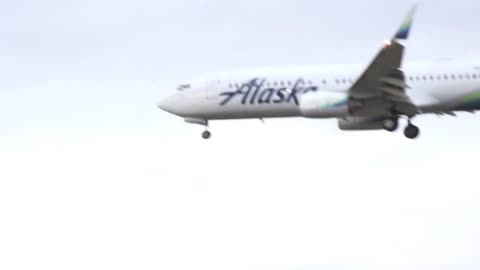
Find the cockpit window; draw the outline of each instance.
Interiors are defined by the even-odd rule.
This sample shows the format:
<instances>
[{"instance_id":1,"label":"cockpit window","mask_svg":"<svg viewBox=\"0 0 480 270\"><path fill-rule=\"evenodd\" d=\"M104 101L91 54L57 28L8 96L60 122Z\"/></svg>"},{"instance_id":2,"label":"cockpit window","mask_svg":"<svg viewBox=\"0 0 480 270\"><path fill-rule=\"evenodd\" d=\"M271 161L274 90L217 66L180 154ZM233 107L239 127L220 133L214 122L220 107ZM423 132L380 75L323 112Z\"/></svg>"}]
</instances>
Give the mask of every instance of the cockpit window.
<instances>
[{"instance_id":1,"label":"cockpit window","mask_svg":"<svg viewBox=\"0 0 480 270\"><path fill-rule=\"evenodd\" d=\"M191 88L191 84L183 84L177 87L178 92L179 91L184 91Z\"/></svg>"}]
</instances>

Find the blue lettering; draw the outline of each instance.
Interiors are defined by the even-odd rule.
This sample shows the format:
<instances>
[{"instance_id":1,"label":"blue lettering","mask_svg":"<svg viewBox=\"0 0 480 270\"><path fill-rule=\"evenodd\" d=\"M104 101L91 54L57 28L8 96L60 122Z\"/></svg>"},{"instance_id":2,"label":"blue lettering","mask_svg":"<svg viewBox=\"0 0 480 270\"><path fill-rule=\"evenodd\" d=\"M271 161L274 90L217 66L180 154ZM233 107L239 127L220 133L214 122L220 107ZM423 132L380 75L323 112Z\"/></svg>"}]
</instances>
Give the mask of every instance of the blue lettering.
<instances>
[{"instance_id":1,"label":"blue lettering","mask_svg":"<svg viewBox=\"0 0 480 270\"><path fill-rule=\"evenodd\" d=\"M273 102L277 104L282 103L284 102L286 97L284 93L282 92L286 90L285 88L280 88L282 89L278 89L276 93L276 98L278 98L273 101Z\"/></svg>"},{"instance_id":2,"label":"blue lettering","mask_svg":"<svg viewBox=\"0 0 480 270\"><path fill-rule=\"evenodd\" d=\"M272 88L268 88L270 89L265 89L260 95L258 102L260 104L271 104L273 96L276 90Z\"/></svg>"},{"instance_id":3,"label":"blue lettering","mask_svg":"<svg viewBox=\"0 0 480 270\"><path fill-rule=\"evenodd\" d=\"M224 97L220 104L222 106L226 105L232 101L236 96L241 97L241 104L244 105L251 104L249 105L262 104L277 104L284 103L288 104L293 101L298 107L299 103L298 95L320 90L317 86L303 87L305 83L303 79L298 79L291 89L286 87L278 88L267 88L263 89L266 81L267 80L255 78L243 84L234 91L220 93L220 97Z\"/></svg>"},{"instance_id":4,"label":"blue lettering","mask_svg":"<svg viewBox=\"0 0 480 270\"><path fill-rule=\"evenodd\" d=\"M250 100L250 104L255 104L256 99L261 89L262 88L265 81L266 80L263 80L259 83L257 83L257 79L251 81L252 88L255 88L254 92Z\"/></svg>"}]
</instances>

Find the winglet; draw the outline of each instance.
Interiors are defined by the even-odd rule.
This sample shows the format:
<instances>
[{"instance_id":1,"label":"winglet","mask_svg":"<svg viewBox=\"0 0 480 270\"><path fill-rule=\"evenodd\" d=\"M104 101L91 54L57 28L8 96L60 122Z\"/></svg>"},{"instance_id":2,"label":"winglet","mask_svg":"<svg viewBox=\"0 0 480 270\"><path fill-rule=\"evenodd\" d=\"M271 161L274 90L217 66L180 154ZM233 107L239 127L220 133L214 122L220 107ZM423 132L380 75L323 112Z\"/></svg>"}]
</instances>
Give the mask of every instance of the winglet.
<instances>
[{"instance_id":1,"label":"winglet","mask_svg":"<svg viewBox=\"0 0 480 270\"><path fill-rule=\"evenodd\" d=\"M404 40L408 39L409 34L414 20L417 8L417 6L413 6L415 7L412 7L406 18L402 24L400 28L396 34L394 38L396 40Z\"/></svg>"}]
</instances>

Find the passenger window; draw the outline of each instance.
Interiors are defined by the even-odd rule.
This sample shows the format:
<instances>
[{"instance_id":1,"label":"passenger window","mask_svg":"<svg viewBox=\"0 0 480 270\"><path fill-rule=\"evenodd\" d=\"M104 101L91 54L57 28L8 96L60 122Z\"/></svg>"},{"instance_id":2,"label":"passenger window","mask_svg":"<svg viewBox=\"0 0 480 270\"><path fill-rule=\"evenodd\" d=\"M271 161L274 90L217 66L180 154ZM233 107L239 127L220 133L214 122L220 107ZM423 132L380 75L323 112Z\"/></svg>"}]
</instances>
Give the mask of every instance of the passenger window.
<instances>
[{"instance_id":1,"label":"passenger window","mask_svg":"<svg viewBox=\"0 0 480 270\"><path fill-rule=\"evenodd\" d=\"M456 78L456 77L457 76L453 75L451 76L454 81Z\"/></svg>"},{"instance_id":2,"label":"passenger window","mask_svg":"<svg viewBox=\"0 0 480 270\"><path fill-rule=\"evenodd\" d=\"M444 75L444 79L447 80L450 78L446 75Z\"/></svg>"},{"instance_id":3,"label":"passenger window","mask_svg":"<svg viewBox=\"0 0 480 270\"><path fill-rule=\"evenodd\" d=\"M472 79L474 79L478 78L477 77L476 73L475 75L474 73L472 77L474 78Z\"/></svg>"}]
</instances>

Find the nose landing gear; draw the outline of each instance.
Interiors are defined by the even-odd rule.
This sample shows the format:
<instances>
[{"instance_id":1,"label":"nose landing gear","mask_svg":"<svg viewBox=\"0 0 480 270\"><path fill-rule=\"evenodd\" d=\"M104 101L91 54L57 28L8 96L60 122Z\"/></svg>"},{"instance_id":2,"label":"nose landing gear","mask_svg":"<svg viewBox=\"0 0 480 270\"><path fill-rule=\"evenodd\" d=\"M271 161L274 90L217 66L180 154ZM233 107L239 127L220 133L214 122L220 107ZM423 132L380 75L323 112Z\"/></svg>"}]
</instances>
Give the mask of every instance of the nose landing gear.
<instances>
[{"instance_id":1,"label":"nose landing gear","mask_svg":"<svg viewBox=\"0 0 480 270\"><path fill-rule=\"evenodd\" d=\"M206 140L210 139L211 137L211 132L207 130L202 133L202 138Z\"/></svg>"},{"instance_id":2,"label":"nose landing gear","mask_svg":"<svg viewBox=\"0 0 480 270\"><path fill-rule=\"evenodd\" d=\"M185 118L185 122L192 124L196 124L201 125L206 127L206 129L203 133L202 131L202 138L206 140L210 139L211 137L211 133L212 132L208 131L209 122L208 119L198 118Z\"/></svg>"}]
</instances>

